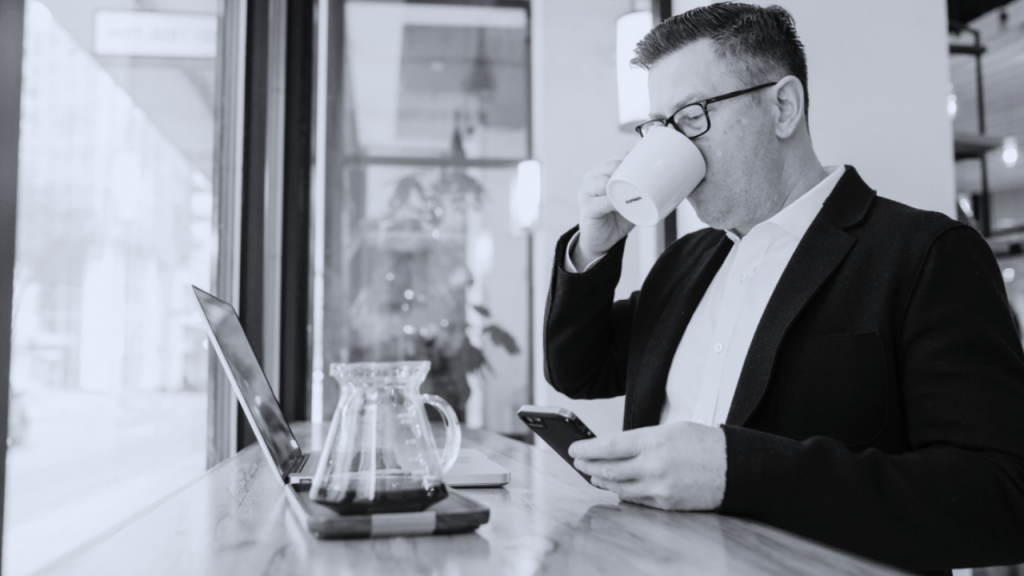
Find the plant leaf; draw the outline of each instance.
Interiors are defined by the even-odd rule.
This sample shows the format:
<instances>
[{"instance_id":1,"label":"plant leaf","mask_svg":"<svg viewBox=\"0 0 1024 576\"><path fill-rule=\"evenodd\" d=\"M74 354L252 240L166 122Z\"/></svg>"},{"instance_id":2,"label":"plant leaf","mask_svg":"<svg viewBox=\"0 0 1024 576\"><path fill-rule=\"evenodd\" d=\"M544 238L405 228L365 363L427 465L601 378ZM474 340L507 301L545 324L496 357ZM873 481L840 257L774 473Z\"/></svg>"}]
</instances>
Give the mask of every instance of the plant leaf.
<instances>
[{"instance_id":1,"label":"plant leaf","mask_svg":"<svg viewBox=\"0 0 1024 576\"><path fill-rule=\"evenodd\" d=\"M453 372L457 374L465 374L485 367L490 368L483 353L483 352L471 344L468 339L464 339L457 353L450 358L451 367Z\"/></svg>"},{"instance_id":2,"label":"plant leaf","mask_svg":"<svg viewBox=\"0 0 1024 576\"><path fill-rule=\"evenodd\" d=\"M520 348L511 334L498 326L493 324L487 326L483 329L483 333L489 336L495 344L505 349L510 355L516 355L520 352Z\"/></svg>"}]
</instances>

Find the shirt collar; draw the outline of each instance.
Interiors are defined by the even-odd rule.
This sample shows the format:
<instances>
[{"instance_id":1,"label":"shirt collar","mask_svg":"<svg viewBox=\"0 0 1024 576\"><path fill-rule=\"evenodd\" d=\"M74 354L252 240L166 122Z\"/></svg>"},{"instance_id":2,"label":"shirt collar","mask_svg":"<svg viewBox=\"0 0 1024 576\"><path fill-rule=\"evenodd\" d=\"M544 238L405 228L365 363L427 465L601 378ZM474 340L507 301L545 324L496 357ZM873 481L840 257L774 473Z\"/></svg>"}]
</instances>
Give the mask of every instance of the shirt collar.
<instances>
[{"instance_id":1,"label":"shirt collar","mask_svg":"<svg viewBox=\"0 0 1024 576\"><path fill-rule=\"evenodd\" d=\"M770 218L754 227L750 233L767 223L771 223L785 230L797 238L802 238L826 200L845 171L845 165L836 167L824 167L829 173L822 181ZM726 230L726 235L735 243L740 242L740 237L730 230Z\"/></svg>"}]
</instances>

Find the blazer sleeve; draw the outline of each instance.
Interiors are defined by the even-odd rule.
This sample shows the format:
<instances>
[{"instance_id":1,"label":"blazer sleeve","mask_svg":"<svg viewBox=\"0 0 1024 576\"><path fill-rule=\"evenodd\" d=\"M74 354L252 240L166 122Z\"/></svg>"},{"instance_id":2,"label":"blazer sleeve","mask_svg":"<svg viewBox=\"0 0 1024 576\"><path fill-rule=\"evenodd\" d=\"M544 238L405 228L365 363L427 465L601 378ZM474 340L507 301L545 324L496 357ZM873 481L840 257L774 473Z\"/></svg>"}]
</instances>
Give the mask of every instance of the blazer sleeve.
<instances>
[{"instance_id":1,"label":"blazer sleeve","mask_svg":"<svg viewBox=\"0 0 1024 576\"><path fill-rule=\"evenodd\" d=\"M567 244L579 227L575 227L560 238L556 246L552 278L547 299L543 332L544 366L545 377L557 390L573 398L606 398L625 394L626 371L630 334L637 293L625 300L614 302L614 292L620 277L625 238L615 245L607 255L585 272L576 274L565 271L563 265Z\"/></svg>"},{"instance_id":2,"label":"blazer sleeve","mask_svg":"<svg viewBox=\"0 0 1024 576\"><path fill-rule=\"evenodd\" d=\"M1024 561L1024 353L1014 327L1001 274L988 245L973 229L957 225L936 236L922 261L897 340L897 368L911 452L889 455L872 448L856 452L836 441L821 436L799 441L734 426L724 426L727 444L727 486L721 512L752 518L861 554L915 570L947 570L951 568L1014 564Z\"/></svg>"}]
</instances>

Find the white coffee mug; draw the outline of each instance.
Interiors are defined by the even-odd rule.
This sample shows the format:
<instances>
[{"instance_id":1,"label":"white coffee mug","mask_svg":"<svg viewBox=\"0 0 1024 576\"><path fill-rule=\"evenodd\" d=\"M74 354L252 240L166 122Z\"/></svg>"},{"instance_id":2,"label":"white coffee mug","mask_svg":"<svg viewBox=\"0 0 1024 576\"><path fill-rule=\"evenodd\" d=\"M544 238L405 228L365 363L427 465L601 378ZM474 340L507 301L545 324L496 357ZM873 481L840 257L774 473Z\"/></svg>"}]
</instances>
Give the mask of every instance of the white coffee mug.
<instances>
[{"instance_id":1,"label":"white coffee mug","mask_svg":"<svg viewBox=\"0 0 1024 576\"><path fill-rule=\"evenodd\" d=\"M696 187L705 178L706 164L700 152L690 139L670 127L658 127L650 130L630 152L612 175L606 187L607 194L615 210L628 220L639 226L654 226L675 209Z\"/></svg>"}]
</instances>

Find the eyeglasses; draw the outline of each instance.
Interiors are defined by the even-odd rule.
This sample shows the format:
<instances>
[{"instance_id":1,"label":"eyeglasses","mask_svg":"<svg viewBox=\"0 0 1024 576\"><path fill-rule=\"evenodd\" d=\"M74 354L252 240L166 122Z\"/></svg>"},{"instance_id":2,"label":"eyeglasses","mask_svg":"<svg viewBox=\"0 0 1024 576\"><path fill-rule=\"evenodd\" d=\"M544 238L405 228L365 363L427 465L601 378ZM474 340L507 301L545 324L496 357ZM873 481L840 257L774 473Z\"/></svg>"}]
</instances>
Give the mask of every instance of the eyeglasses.
<instances>
[{"instance_id":1,"label":"eyeglasses","mask_svg":"<svg viewBox=\"0 0 1024 576\"><path fill-rule=\"evenodd\" d=\"M651 129L657 127L666 127L670 125L676 130L691 139L697 138L710 130L711 125L707 108L708 104L729 99L777 84L777 82L772 82L750 88L733 92L692 103L684 106L667 118L650 120L636 127L636 131L642 137L648 134Z\"/></svg>"}]
</instances>

